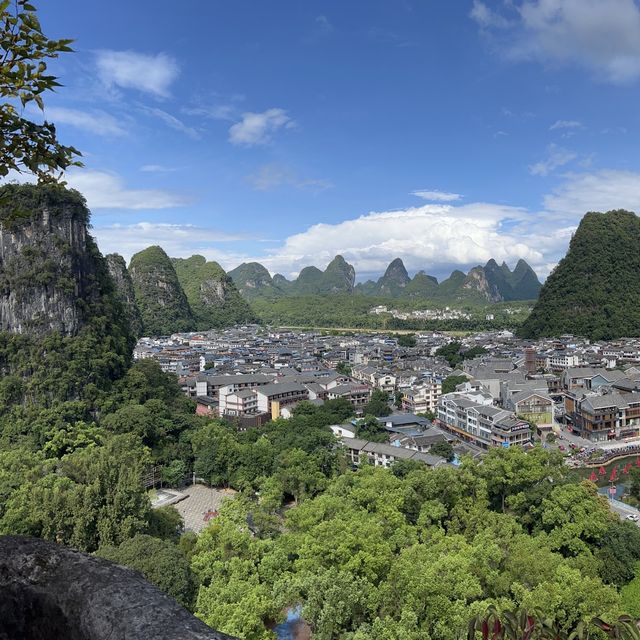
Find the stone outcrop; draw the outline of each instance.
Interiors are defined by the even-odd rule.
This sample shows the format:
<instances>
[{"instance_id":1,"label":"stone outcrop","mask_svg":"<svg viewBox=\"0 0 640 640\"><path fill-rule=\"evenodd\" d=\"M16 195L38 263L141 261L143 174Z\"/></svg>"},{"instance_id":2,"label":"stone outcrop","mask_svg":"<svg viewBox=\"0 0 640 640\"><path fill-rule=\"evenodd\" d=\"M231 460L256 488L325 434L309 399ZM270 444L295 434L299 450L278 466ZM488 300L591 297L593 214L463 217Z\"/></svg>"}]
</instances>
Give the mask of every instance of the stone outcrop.
<instances>
[{"instance_id":1,"label":"stone outcrop","mask_svg":"<svg viewBox=\"0 0 640 640\"><path fill-rule=\"evenodd\" d=\"M71 549L38 539L16 536L0 537L0 640L230 640L230 636L212 630L169 597L150 584L137 572Z\"/></svg>"},{"instance_id":2,"label":"stone outcrop","mask_svg":"<svg viewBox=\"0 0 640 640\"><path fill-rule=\"evenodd\" d=\"M117 295L124 309L132 334L137 337L141 336L143 332L143 326L140 312L137 306L132 280L127 270L124 258L118 254L114 253L105 256L108 269L115 286Z\"/></svg>"},{"instance_id":3,"label":"stone outcrop","mask_svg":"<svg viewBox=\"0 0 640 640\"><path fill-rule=\"evenodd\" d=\"M210 262L200 255L194 255L187 259L175 258L171 260L179 282L185 294L194 317L196 331L202 331L256 321L255 315L247 302L241 295L232 279L217 262Z\"/></svg>"},{"instance_id":4,"label":"stone outcrop","mask_svg":"<svg viewBox=\"0 0 640 640\"><path fill-rule=\"evenodd\" d=\"M88 307L101 296L100 270L105 266L98 264L102 259L93 240L87 231L89 213L82 195L58 186L13 185L4 185L0 191L0 331L38 336L55 330L69 337L77 334L87 319Z\"/></svg>"}]
</instances>

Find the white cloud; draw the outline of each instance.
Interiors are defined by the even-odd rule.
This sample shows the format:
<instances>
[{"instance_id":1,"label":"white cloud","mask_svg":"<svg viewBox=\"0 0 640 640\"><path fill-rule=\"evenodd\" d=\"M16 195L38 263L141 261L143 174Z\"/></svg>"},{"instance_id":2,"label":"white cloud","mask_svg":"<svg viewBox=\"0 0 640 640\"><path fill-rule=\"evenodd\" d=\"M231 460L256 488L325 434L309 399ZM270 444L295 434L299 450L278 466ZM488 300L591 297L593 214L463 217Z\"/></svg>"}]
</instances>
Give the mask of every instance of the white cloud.
<instances>
[{"instance_id":1,"label":"white cloud","mask_svg":"<svg viewBox=\"0 0 640 640\"><path fill-rule=\"evenodd\" d=\"M428 201L445 202L450 202L460 200L463 196L460 194L440 191L438 190L418 190L411 192L411 194Z\"/></svg>"},{"instance_id":2,"label":"white cloud","mask_svg":"<svg viewBox=\"0 0 640 640\"><path fill-rule=\"evenodd\" d=\"M119 136L124 135L126 131L121 122L111 115L101 110L82 111L77 109L61 107L47 107L43 117L57 124L65 124L85 130L97 135L110 136Z\"/></svg>"},{"instance_id":3,"label":"white cloud","mask_svg":"<svg viewBox=\"0 0 640 640\"><path fill-rule=\"evenodd\" d=\"M276 132L282 128L290 129L295 127L295 122L288 116L286 111L280 108L273 108L261 113L246 112L242 116L242 120L232 126L229 130L229 140L233 145L246 146L263 145L269 143Z\"/></svg>"},{"instance_id":4,"label":"white cloud","mask_svg":"<svg viewBox=\"0 0 640 640\"><path fill-rule=\"evenodd\" d=\"M556 130L571 129L579 129L584 127L581 122L573 120L556 120L549 128L550 131Z\"/></svg>"},{"instance_id":5,"label":"white cloud","mask_svg":"<svg viewBox=\"0 0 640 640\"><path fill-rule=\"evenodd\" d=\"M189 203L190 199L183 195L160 189L133 189L127 188L122 178L115 174L93 170L79 170L68 173L65 179L70 187L76 189L84 195L90 209L128 209L132 210L153 209L163 209L183 206Z\"/></svg>"},{"instance_id":6,"label":"white cloud","mask_svg":"<svg viewBox=\"0 0 640 640\"><path fill-rule=\"evenodd\" d=\"M548 147L548 152L546 158L534 164L529 166L529 172L533 175L542 176L546 176L555 170L567 164L576 158L578 154L553 144Z\"/></svg>"},{"instance_id":7,"label":"white cloud","mask_svg":"<svg viewBox=\"0 0 640 640\"><path fill-rule=\"evenodd\" d=\"M308 179L302 178L293 171L287 168L274 163L270 163L260 167L255 173L247 176L247 180L254 190L266 191L284 186L289 186L297 189L318 192L331 188L333 185L330 181L322 179Z\"/></svg>"},{"instance_id":8,"label":"white cloud","mask_svg":"<svg viewBox=\"0 0 640 640\"><path fill-rule=\"evenodd\" d=\"M98 74L103 83L110 87L117 87L127 89L134 89L160 97L167 97L170 93L170 86L179 74L179 66L173 57L163 53L151 55L130 51L101 50L97 52L97 66Z\"/></svg>"},{"instance_id":9,"label":"white cloud","mask_svg":"<svg viewBox=\"0 0 640 640\"><path fill-rule=\"evenodd\" d=\"M161 109L143 106L138 107L142 112L157 118L171 128L181 132L193 139L196 140L200 139L200 135L198 131L193 128L188 126L183 122L169 113Z\"/></svg>"},{"instance_id":10,"label":"white cloud","mask_svg":"<svg viewBox=\"0 0 640 640\"><path fill-rule=\"evenodd\" d=\"M323 264L339 253L354 263L358 274L381 274L393 257L401 256L409 270L425 269L429 272L439 274L450 270L452 265L471 265L485 262L492 257L512 263L522 257L533 263L543 261L543 254L533 244L500 229L503 221L520 219L525 212L521 208L481 203L458 206L430 204L398 211L375 212L336 224L316 224L304 232L288 237L282 246L261 260L270 271L292 275L308 264Z\"/></svg>"},{"instance_id":11,"label":"white cloud","mask_svg":"<svg viewBox=\"0 0 640 640\"><path fill-rule=\"evenodd\" d=\"M561 64L576 64L592 71L607 81L618 84L631 82L640 78L640 8L635 0L520 0L520 2L504 2L508 17L491 10L483 2L475 2L471 15L483 30L495 29L499 38L506 36L502 43L503 48L509 57L516 59L530 59Z\"/></svg>"},{"instance_id":12,"label":"white cloud","mask_svg":"<svg viewBox=\"0 0 640 640\"><path fill-rule=\"evenodd\" d=\"M151 245L160 245L170 257L188 257L197 253L226 264L243 262L245 256L236 252L224 251L211 245L218 243L233 242L246 239L242 236L227 234L218 230L190 225L163 223L140 222L128 225L117 224L106 226L97 226L91 231L96 238L100 249L103 254L115 252L121 254L128 261L133 254Z\"/></svg>"},{"instance_id":13,"label":"white cloud","mask_svg":"<svg viewBox=\"0 0 640 640\"><path fill-rule=\"evenodd\" d=\"M592 173L569 174L563 184L545 197L544 202L545 208L552 212L559 212L581 216L590 211L606 211L616 209L627 209L640 213L640 174L632 171L608 170L604 170Z\"/></svg>"}]
</instances>

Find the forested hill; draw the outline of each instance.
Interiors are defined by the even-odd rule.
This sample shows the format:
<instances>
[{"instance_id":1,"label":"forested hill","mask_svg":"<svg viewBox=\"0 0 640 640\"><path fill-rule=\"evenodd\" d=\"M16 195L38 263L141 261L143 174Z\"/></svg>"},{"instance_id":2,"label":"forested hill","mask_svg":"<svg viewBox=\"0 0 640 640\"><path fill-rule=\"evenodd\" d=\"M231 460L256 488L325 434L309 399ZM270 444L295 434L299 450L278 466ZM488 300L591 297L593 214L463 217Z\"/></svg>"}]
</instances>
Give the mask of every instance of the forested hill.
<instances>
[{"instance_id":1,"label":"forested hill","mask_svg":"<svg viewBox=\"0 0 640 640\"><path fill-rule=\"evenodd\" d=\"M122 375L129 361L133 342L127 318L108 272L107 264L87 230L90 214L80 193L55 185L38 186L9 184L0 188L0 279L0 369L4 375L0 383L2 405L9 399L26 404L48 405L60 399L76 399L96 394L110 386L112 380ZM0 408L0 415L9 410Z\"/></svg>"},{"instance_id":2,"label":"forested hill","mask_svg":"<svg viewBox=\"0 0 640 640\"><path fill-rule=\"evenodd\" d=\"M187 259L172 259L179 283L185 293L194 318L194 328L199 331L257 321L256 317L247 302L243 299L233 281L217 262L208 262L203 256L195 255Z\"/></svg>"},{"instance_id":3,"label":"forested hill","mask_svg":"<svg viewBox=\"0 0 640 640\"><path fill-rule=\"evenodd\" d=\"M492 258L483 266L474 267L467 274L455 270L450 277L439 283L437 279L420 270L411 279L401 258L396 258L388 266L384 274L376 281L370 280L355 285L355 269L338 254L323 271L313 265L302 269L297 278L290 281L278 273L272 277L264 266L258 263L244 263L228 273L244 297L249 300L331 294L349 294L390 298L431 300L443 303L475 303L482 304L506 301L531 300L537 298L541 285L533 269L523 260L519 260L513 272L504 261L500 266Z\"/></svg>"},{"instance_id":4,"label":"forested hill","mask_svg":"<svg viewBox=\"0 0 640 640\"><path fill-rule=\"evenodd\" d=\"M567 333L598 339L612 339L625 336L639 336L640 330L640 218L630 211L616 210L605 213L590 212L584 216L570 243L568 252L545 282L533 311L522 327L521 334L527 337L554 336Z\"/></svg>"}]
</instances>

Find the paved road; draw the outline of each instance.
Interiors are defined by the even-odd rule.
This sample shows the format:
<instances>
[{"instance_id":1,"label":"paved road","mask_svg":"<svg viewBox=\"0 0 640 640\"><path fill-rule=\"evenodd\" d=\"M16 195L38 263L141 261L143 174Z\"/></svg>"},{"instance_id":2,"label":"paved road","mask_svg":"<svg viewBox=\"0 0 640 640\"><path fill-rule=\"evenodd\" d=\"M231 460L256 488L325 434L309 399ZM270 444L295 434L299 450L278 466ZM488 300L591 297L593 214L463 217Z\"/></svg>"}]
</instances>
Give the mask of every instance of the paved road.
<instances>
[{"instance_id":1,"label":"paved road","mask_svg":"<svg viewBox=\"0 0 640 640\"><path fill-rule=\"evenodd\" d=\"M617 500L609 500L610 508L620 516L621 520L626 520L628 515L637 515L640 519L640 511L637 509ZM640 520L635 522L636 525L640 527Z\"/></svg>"}]
</instances>

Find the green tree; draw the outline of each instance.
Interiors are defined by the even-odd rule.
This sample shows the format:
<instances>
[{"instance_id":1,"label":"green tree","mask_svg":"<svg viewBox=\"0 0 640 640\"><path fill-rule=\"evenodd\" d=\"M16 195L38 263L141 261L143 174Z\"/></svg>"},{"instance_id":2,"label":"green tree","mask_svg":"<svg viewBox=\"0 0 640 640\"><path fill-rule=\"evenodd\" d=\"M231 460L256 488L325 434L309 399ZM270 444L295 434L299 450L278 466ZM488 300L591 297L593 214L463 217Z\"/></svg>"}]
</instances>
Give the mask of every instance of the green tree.
<instances>
[{"instance_id":1,"label":"green tree","mask_svg":"<svg viewBox=\"0 0 640 640\"><path fill-rule=\"evenodd\" d=\"M640 619L640 565L636 564L635 569L634 578L620 590L622 605L625 612L637 619Z\"/></svg>"},{"instance_id":2,"label":"green tree","mask_svg":"<svg viewBox=\"0 0 640 640\"><path fill-rule=\"evenodd\" d=\"M345 362L339 362L337 366L335 368L336 372L347 376L351 376L351 371L352 373L351 367Z\"/></svg>"},{"instance_id":3,"label":"green tree","mask_svg":"<svg viewBox=\"0 0 640 640\"><path fill-rule=\"evenodd\" d=\"M356 422L356 436L361 439L368 440L373 442L388 443L389 435L382 423L373 415L368 414Z\"/></svg>"},{"instance_id":4,"label":"green tree","mask_svg":"<svg viewBox=\"0 0 640 640\"><path fill-rule=\"evenodd\" d=\"M37 176L39 182L51 182L56 180L55 173L80 164L75 158L81 154L74 148L62 145L58 140L54 124L46 121L38 124L23 117L23 109L32 103L44 112L43 94L60 86L56 77L47 73L47 62L62 53L72 51L70 39L51 40L44 35L34 7L28 0L3 0L0 4L0 96L4 101L0 106L0 129L3 137L0 146L0 176L6 176L10 170L31 172Z\"/></svg>"},{"instance_id":5,"label":"green tree","mask_svg":"<svg viewBox=\"0 0 640 640\"><path fill-rule=\"evenodd\" d=\"M378 389L374 389L371 395L369 402L364 406L363 411L365 415L372 415L380 417L387 416L391 413L391 409L389 407L389 396L385 391Z\"/></svg>"},{"instance_id":6,"label":"green tree","mask_svg":"<svg viewBox=\"0 0 640 640\"><path fill-rule=\"evenodd\" d=\"M442 385L442 394L453 393L458 385L468 381L468 378L465 376L449 376L443 380Z\"/></svg>"},{"instance_id":7,"label":"green tree","mask_svg":"<svg viewBox=\"0 0 640 640\"><path fill-rule=\"evenodd\" d=\"M147 535L139 534L132 538L124 541L118 546L103 546L96 552L97 556L137 570L150 582L174 598L181 604L187 608L192 609L196 592L196 582L195 577L191 571L188 560L176 544Z\"/></svg>"},{"instance_id":8,"label":"green tree","mask_svg":"<svg viewBox=\"0 0 640 640\"><path fill-rule=\"evenodd\" d=\"M402 347L416 347L416 338L414 334L400 334L398 337L398 345Z\"/></svg>"},{"instance_id":9,"label":"green tree","mask_svg":"<svg viewBox=\"0 0 640 640\"><path fill-rule=\"evenodd\" d=\"M454 452L453 447L451 443L443 440L444 441L437 442L432 445L429 450L429 453L439 456L450 462L454 459Z\"/></svg>"},{"instance_id":10,"label":"green tree","mask_svg":"<svg viewBox=\"0 0 640 640\"><path fill-rule=\"evenodd\" d=\"M151 510L149 517L149 524L148 531L149 535L176 543L180 538L184 530L184 522L180 514L175 507L170 505Z\"/></svg>"}]
</instances>

